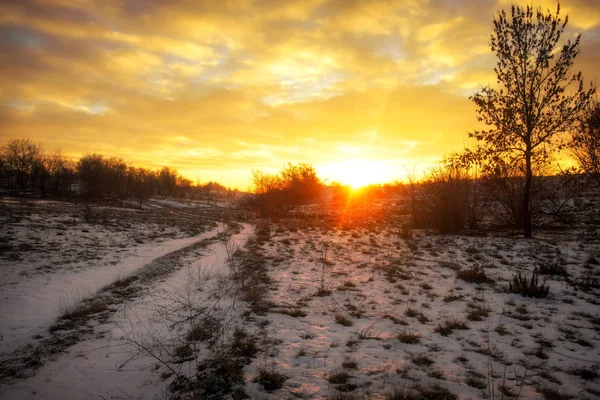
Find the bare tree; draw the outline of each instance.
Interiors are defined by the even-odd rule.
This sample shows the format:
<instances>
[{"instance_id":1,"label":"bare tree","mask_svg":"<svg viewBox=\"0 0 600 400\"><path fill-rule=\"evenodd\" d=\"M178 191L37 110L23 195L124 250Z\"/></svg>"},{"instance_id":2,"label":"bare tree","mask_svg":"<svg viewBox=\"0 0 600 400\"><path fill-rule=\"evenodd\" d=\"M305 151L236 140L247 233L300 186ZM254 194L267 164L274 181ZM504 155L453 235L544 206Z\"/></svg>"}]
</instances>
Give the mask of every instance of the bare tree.
<instances>
[{"instance_id":1,"label":"bare tree","mask_svg":"<svg viewBox=\"0 0 600 400\"><path fill-rule=\"evenodd\" d=\"M84 186L87 200L94 199L100 196L104 192L105 176L105 163L104 156L99 154L87 154L80 159L77 166L77 171L81 182Z\"/></svg>"},{"instance_id":2,"label":"bare tree","mask_svg":"<svg viewBox=\"0 0 600 400\"><path fill-rule=\"evenodd\" d=\"M45 158L45 166L50 179L50 192L58 196L70 192L70 188L75 176L75 163L69 158L63 155L59 149Z\"/></svg>"},{"instance_id":3,"label":"bare tree","mask_svg":"<svg viewBox=\"0 0 600 400\"><path fill-rule=\"evenodd\" d=\"M519 168L524 181L521 200L522 222L525 237L532 237L531 204L534 163L548 163L554 151L564 146L562 133L570 131L596 91L593 86L585 90L582 74L572 72L574 61L580 50L580 35L561 44L561 38L569 19L561 19L559 4L555 14L528 6L524 8L512 4L510 18L503 9L494 17L494 31L491 36L490 46L497 58L497 64L494 70L497 78L498 87L486 86L470 98L477 106L478 119L492 128L469 133L481 143L476 153L490 165L500 161Z\"/></svg>"},{"instance_id":4,"label":"bare tree","mask_svg":"<svg viewBox=\"0 0 600 400\"><path fill-rule=\"evenodd\" d=\"M43 151L41 145L35 143L29 139L11 139L1 148L2 157L4 161L4 166L9 176L9 185L12 185L10 181L14 180L19 191L24 195L26 191L30 186L34 190L35 179L43 163Z\"/></svg>"},{"instance_id":5,"label":"bare tree","mask_svg":"<svg viewBox=\"0 0 600 400\"><path fill-rule=\"evenodd\" d=\"M600 104L596 101L589 106L579 122L578 126L574 129L572 137L571 150L583 171L593 177L600 185Z\"/></svg>"}]
</instances>

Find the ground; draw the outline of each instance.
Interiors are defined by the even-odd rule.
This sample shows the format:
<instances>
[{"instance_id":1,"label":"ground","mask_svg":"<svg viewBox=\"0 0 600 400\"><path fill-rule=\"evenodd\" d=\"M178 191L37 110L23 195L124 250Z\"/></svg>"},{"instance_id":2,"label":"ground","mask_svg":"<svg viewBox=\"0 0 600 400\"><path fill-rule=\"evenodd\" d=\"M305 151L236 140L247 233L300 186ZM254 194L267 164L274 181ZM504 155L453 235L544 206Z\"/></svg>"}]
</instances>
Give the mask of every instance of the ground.
<instances>
[{"instance_id":1,"label":"ground","mask_svg":"<svg viewBox=\"0 0 600 400\"><path fill-rule=\"evenodd\" d=\"M139 399L184 398L200 393L206 398L267 398L358 399L451 398L595 398L600 396L600 283L600 247L598 241L572 230L538 232L532 241L505 231L473 235L439 235L432 231L405 229L405 216L390 202L305 208L278 220L226 220L234 212L227 204L211 205L173 199L154 199L142 210L115 205L89 206L70 203L4 199L0 243L0 314L0 398L48 399L69 398ZM528 287L535 269L539 280Z\"/></svg>"}]
</instances>

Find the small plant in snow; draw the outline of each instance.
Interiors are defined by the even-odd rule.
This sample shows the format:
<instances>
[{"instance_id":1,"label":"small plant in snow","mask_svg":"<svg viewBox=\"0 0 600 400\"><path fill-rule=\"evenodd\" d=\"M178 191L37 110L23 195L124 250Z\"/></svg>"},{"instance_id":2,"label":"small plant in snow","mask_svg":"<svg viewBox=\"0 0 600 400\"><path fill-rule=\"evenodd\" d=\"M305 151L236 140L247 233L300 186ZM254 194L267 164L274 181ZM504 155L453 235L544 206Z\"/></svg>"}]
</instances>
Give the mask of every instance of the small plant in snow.
<instances>
[{"instance_id":1,"label":"small plant in snow","mask_svg":"<svg viewBox=\"0 0 600 400\"><path fill-rule=\"evenodd\" d=\"M494 281L486 275L485 271L483 266L474 266L467 270L461 270L457 271L457 278L461 279L466 282L473 283L479 283L477 284L486 283L490 283Z\"/></svg>"},{"instance_id":2,"label":"small plant in snow","mask_svg":"<svg viewBox=\"0 0 600 400\"><path fill-rule=\"evenodd\" d=\"M349 327L353 325L353 323L352 321L349 317L339 314L335 316L335 322L343 326Z\"/></svg>"},{"instance_id":3,"label":"small plant in snow","mask_svg":"<svg viewBox=\"0 0 600 400\"><path fill-rule=\"evenodd\" d=\"M462 321L455 319L449 319L437 325L433 332L439 333L443 336L447 336L451 334L455 330L465 330L469 329L466 323Z\"/></svg>"},{"instance_id":4,"label":"small plant in snow","mask_svg":"<svg viewBox=\"0 0 600 400\"><path fill-rule=\"evenodd\" d=\"M268 392L274 391L283 387L283 383L289 378L285 375L284 375L275 369L274 362L271 367L264 365L257 368L257 374L252 381L262 385L264 389Z\"/></svg>"},{"instance_id":5,"label":"small plant in snow","mask_svg":"<svg viewBox=\"0 0 600 400\"><path fill-rule=\"evenodd\" d=\"M338 371L340 372L335 372L331 373L328 377L328 382L334 384L346 384L352 376L347 373L348 372L342 371Z\"/></svg>"},{"instance_id":6,"label":"small plant in snow","mask_svg":"<svg viewBox=\"0 0 600 400\"><path fill-rule=\"evenodd\" d=\"M418 333L414 332L409 332L405 330L404 331L398 332L395 336L401 343L410 344L418 344L420 341L421 336Z\"/></svg>"},{"instance_id":7,"label":"small plant in snow","mask_svg":"<svg viewBox=\"0 0 600 400\"><path fill-rule=\"evenodd\" d=\"M549 286L539 282L539 278L537 273L532 273L531 277L523 276L520 271L518 274L513 276L512 280L509 284L508 292L520 294L526 297L543 298L547 297L549 293Z\"/></svg>"}]
</instances>

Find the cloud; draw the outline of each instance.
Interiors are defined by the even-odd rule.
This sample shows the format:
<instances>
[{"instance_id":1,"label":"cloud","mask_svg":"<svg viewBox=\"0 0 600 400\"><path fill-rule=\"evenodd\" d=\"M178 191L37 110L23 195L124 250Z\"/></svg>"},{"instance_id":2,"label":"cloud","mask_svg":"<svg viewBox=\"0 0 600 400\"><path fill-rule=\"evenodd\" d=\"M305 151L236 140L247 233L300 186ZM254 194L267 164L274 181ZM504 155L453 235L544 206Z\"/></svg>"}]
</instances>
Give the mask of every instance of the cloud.
<instances>
[{"instance_id":1,"label":"cloud","mask_svg":"<svg viewBox=\"0 0 600 400\"><path fill-rule=\"evenodd\" d=\"M276 168L291 160L320 164L358 157L417 164L428 162L466 145L466 132L476 126L474 108L467 97L481 86L494 82L493 68L495 61L488 46L493 14L504 2L488 1L313 0L290 2L268 0L192 1L184 0L162 1L113 0L101 1L25 0L0 4L0 139L26 136L75 156L94 151L124 157L129 161L155 167L168 164L176 167L194 179L198 176L244 187L251 168ZM583 33L582 50L576 65L588 80L596 80L600 37L598 12L592 0L562 1L562 7L570 16L571 28L566 34Z\"/></svg>"}]
</instances>

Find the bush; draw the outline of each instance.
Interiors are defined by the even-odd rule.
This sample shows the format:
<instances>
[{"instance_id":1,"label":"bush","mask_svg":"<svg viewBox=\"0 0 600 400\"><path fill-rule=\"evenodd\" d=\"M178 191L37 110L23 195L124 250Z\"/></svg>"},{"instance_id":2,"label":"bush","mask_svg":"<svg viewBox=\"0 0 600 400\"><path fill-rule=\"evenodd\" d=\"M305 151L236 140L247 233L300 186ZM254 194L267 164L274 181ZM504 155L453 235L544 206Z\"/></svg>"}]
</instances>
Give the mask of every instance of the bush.
<instances>
[{"instance_id":1,"label":"bush","mask_svg":"<svg viewBox=\"0 0 600 400\"><path fill-rule=\"evenodd\" d=\"M543 264L538 267L535 270L538 274L543 275L560 275L564 276L569 275L564 267L557 264Z\"/></svg>"},{"instance_id":2,"label":"bush","mask_svg":"<svg viewBox=\"0 0 600 400\"><path fill-rule=\"evenodd\" d=\"M542 298L546 298L549 293L549 285L539 284L539 278L537 273L533 272L530 278L525 277L519 272L518 274L513 276L512 282L509 283L509 292L513 293L520 294L526 297Z\"/></svg>"},{"instance_id":3,"label":"bush","mask_svg":"<svg viewBox=\"0 0 600 400\"><path fill-rule=\"evenodd\" d=\"M270 392L274 391L283 387L283 383L289 378L273 368L265 367L259 367L257 376L252 381L261 384L266 391Z\"/></svg>"},{"instance_id":4,"label":"bush","mask_svg":"<svg viewBox=\"0 0 600 400\"><path fill-rule=\"evenodd\" d=\"M396 334L396 338L402 343L409 344L418 344L420 341L420 335L417 333L413 332L401 331Z\"/></svg>"},{"instance_id":5,"label":"bush","mask_svg":"<svg viewBox=\"0 0 600 400\"><path fill-rule=\"evenodd\" d=\"M451 334L455 330L465 330L469 329L466 323L462 321L455 319L445 320L443 323L438 324L434 330L434 332L440 333L443 336L447 336Z\"/></svg>"},{"instance_id":6,"label":"bush","mask_svg":"<svg viewBox=\"0 0 600 400\"><path fill-rule=\"evenodd\" d=\"M334 384L346 384L351 377L348 373L344 371L339 371L341 372L335 372L328 376L328 382Z\"/></svg>"},{"instance_id":7,"label":"bush","mask_svg":"<svg viewBox=\"0 0 600 400\"><path fill-rule=\"evenodd\" d=\"M353 324L352 320L349 317L339 314L335 316L336 323L341 325L344 326L349 327L353 325Z\"/></svg>"},{"instance_id":8,"label":"bush","mask_svg":"<svg viewBox=\"0 0 600 400\"><path fill-rule=\"evenodd\" d=\"M467 270L459 270L457 273L457 278L461 279L466 282L473 283L490 283L494 281L486 275L483 266L474 266Z\"/></svg>"}]
</instances>

